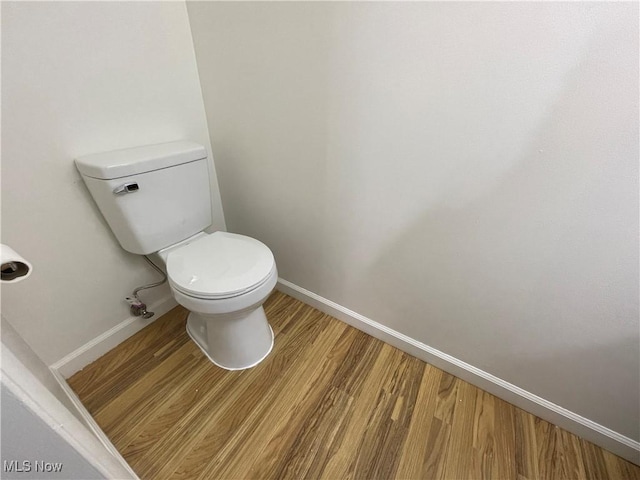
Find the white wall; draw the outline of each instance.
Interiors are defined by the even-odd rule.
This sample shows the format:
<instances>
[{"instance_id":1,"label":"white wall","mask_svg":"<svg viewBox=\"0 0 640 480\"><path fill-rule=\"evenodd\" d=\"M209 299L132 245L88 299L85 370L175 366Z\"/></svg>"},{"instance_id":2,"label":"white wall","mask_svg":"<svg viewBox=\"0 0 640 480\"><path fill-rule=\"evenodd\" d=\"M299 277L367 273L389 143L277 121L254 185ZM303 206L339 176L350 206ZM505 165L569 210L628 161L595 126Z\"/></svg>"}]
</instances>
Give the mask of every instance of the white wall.
<instances>
[{"instance_id":1,"label":"white wall","mask_svg":"<svg viewBox=\"0 0 640 480\"><path fill-rule=\"evenodd\" d=\"M2 382L1 391L3 427L1 432L2 446L1 458L3 466L3 479L75 479L84 480L105 478L96 469L57 434L55 430L47 425L24 404L19 401ZM45 467L42 463L61 464L49 473L42 474Z\"/></svg>"},{"instance_id":2,"label":"white wall","mask_svg":"<svg viewBox=\"0 0 640 480\"><path fill-rule=\"evenodd\" d=\"M89 428L81 414L75 407L69 398L55 378L50 370L18 333L14 329L9 322L8 323L2 315L1 322L1 330L2 355L13 355L41 384L45 388L79 420L85 427ZM1 363L7 365L4 356Z\"/></svg>"},{"instance_id":3,"label":"white wall","mask_svg":"<svg viewBox=\"0 0 640 480\"><path fill-rule=\"evenodd\" d=\"M89 430L86 423L80 423L77 409L69 405L68 399L50 382L50 373L44 366L33 359L33 353L28 351L20 341L16 341L14 332L6 332L12 328L3 319L2 326L2 430L2 460L21 462L27 460L64 461L66 478L90 475L90 471L94 469L101 473L100 478L138 478L119 454L114 453ZM6 402L5 393L17 401L18 405L10 399ZM8 472L3 462L4 475ZM63 457L55 460L55 456Z\"/></svg>"},{"instance_id":4,"label":"white wall","mask_svg":"<svg viewBox=\"0 0 640 480\"><path fill-rule=\"evenodd\" d=\"M246 3L188 2L188 9L229 230L256 236L273 248L281 277L634 439L640 439L640 353L638 291L638 4L628 3L458 3L454 2Z\"/></svg>"},{"instance_id":5,"label":"white wall","mask_svg":"<svg viewBox=\"0 0 640 480\"><path fill-rule=\"evenodd\" d=\"M183 139L195 140L210 148L209 138L186 9L183 2L2 2L2 242L10 245L33 263L35 272L24 282L2 286L2 313L45 363L50 365L130 316L124 299L136 286L156 280L158 276L141 259L122 250L100 215L73 164L75 156L119 148ZM224 220L218 195L213 195L214 229L224 229ZM150 303L171 295L166 287L140 295ZM212 168L212 185L218 184Z\"/></svg>"}]
</instances>

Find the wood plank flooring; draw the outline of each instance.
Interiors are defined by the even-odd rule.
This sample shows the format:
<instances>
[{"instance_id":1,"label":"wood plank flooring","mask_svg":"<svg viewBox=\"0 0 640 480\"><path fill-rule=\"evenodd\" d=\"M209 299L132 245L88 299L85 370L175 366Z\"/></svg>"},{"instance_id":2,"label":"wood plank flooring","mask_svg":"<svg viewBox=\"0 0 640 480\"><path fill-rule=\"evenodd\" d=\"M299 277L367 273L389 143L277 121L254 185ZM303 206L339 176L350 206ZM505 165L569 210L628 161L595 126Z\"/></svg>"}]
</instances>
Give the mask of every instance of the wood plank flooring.
<instances>
[{"instance_id":1,"label":"wood plank flooring","mask_svg":"<svg viewBox=\"0 0 640 480\"><path fill-rule=\"evenodd\" d=\"M70 385L141 479L245 479L249 478L406 479L550 479L640 479L640 468L479 389L371 337L282 293L275 292L264 306L276 336L275 348L266 360L251 370L232 372L213 366L189 339L185 332L186 310L176 308L68 380Z\"/></svg>"}]
</instances>

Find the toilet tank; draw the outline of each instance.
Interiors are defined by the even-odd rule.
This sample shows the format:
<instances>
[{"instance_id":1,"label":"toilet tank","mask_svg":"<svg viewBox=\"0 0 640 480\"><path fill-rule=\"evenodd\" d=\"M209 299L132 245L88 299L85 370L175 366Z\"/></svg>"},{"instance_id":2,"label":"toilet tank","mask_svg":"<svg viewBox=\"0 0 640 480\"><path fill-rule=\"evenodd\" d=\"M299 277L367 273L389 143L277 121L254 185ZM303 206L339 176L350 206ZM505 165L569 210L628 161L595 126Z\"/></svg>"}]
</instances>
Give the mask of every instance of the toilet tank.
<instances>
[{"instance_id":1,"label":"toilet tank","mask_svg":"<svg viewBox=\"0 0 640 480\"><path fill-rule=\"evenodd\" d=\"M82 156L75 160L76 166L98 207L122 247L129 252L137 254L150 254L187 238L203 230L212 223L207 151L201 144L185 141L173 142Z\"/></svg>"}]
</instances>

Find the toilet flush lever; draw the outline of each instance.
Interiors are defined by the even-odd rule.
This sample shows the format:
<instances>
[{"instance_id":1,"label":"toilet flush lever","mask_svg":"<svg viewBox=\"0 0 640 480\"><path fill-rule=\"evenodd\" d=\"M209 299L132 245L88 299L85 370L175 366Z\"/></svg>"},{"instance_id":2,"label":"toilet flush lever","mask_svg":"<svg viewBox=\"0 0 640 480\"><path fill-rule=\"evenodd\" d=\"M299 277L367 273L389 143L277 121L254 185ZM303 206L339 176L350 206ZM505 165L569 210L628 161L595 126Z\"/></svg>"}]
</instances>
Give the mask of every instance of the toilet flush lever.
<instances>
[{"instance_id":1,"label":"toilet flush lever","mask_svg":"<svg viewBox=\"0 0 640 480\"><path fill-rule=\"evenodd\" d=\"M113 192L114 194L119 195L130 193L132 193L139 190L139 186L138 186L137 182L130 182L132 183L127 183L119 186L114 189Z\"/></svg>"}]
</instances>

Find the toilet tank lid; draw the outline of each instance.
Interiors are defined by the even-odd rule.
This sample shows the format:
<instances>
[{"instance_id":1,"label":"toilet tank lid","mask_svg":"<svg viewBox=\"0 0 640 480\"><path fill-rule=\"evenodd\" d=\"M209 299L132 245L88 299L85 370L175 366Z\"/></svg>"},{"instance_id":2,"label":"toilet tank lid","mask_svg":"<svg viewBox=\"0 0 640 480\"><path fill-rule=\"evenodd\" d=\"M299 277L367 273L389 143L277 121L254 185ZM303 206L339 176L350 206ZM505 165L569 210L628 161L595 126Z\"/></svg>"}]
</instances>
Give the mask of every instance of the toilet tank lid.
<instances>
[{"instance_id":1,"label":"toilet tank lid","mask_svg":"<svg viewBox=\"0 0 640 480\"><path fill-rule=\"evenodd\" d=\"M81 174L98 179L113 179L152 171L206 158L207 154L206 149L198 143L187 141L176 141L165 143L124 149L82 156L75 159L76 165Z\"/></svg>"}]
</instances>

